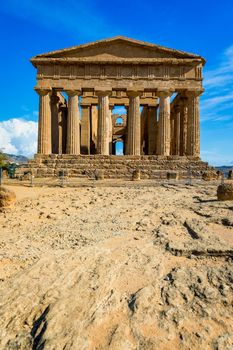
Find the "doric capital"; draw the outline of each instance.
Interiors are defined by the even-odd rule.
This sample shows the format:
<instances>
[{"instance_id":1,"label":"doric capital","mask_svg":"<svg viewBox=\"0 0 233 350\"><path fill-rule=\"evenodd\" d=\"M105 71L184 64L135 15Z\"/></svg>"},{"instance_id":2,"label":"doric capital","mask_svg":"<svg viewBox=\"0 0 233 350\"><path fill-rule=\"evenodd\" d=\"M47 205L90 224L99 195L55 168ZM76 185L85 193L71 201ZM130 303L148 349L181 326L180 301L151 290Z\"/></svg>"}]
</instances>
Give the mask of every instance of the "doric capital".
<instances>
[{"instance_id":1,"label":"doric capital","mask_svg":"<svg viewBox=\"0 0 233 350\"><path fill-rule=\"evenodd\" d=\"M113 91L107 90L97 90L95 91L95 95L97 95L99 97L110 96L112 92Z\"/></svg>"},{"instance_id":2,"label":"doric capital","mask_svg":"<svg viewBox=\"0 0 233 350\"><path fill-rule=\"evenodd\" d=\"M51 90L50 88L39 88L35 87L34 90L41 96L45 96L52 91Z\"/></svg>"},{"instance_id":3,"label":"doric capital","mask_svg":"<svg viewBox=\"0 0 233 350\"><path fill-rule=\"evenodd\" d=\"M170 89L165 89L161 90L157 90L157 96L160 97L168 97L172 95L173 91Z\"/></svg>"},{"instance_id":4,"label":"doric capital","mask_svg":"<svg viewBox=\"0 0 233 350\"><path fill-rule=\"evenodd\" d=\"M65 90L65 91L68 96L69 97L80 96L82 94L81 90Z\"/></svg>"},{"instance_id":5,"label":"doric capital","mask_svg":"<svg viewBox=\"0 0 233 350\"><path fill-rule=\"evenodd\" d=\"M83 110L84 109L87 110L91 108L91 105L89 104L84 104L86 105L82 104L81 106Z\"/></svg>"},{"instance_id":6,"label":"doric capital","mask_svg":"<svg viewBox=\"0 0 233 350\"><path fill-rule=\"evenodd\" d=\"M201 95L204 91L204 89L200 90L187 90L185 93L186 96L189 97L197 97Z\"/></svg>"},{"instance_id":7,"label":"doric capital","mask_svg":"<svg viewBox=\"0 0 233 350\"><path fill-rule=\"evenodd\" d=\"M127 92L126 93L128 97L137 97L140 96L138 97L142 96L143 92L144 91L132 90L127 90Z\"/></svg>"}]
</instances>

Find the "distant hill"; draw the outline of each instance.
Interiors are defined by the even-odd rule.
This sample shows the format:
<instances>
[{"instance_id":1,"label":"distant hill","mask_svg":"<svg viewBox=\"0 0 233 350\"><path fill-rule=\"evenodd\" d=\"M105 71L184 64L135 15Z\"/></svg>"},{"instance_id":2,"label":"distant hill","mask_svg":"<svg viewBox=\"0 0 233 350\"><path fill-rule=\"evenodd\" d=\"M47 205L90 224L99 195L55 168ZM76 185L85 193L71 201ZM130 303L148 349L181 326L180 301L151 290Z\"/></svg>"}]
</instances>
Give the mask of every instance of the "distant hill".
<instances>
[{"instance_id":1,"label":"distant hill","mask_svg":"<svg viewBox=\"0 0 233 350\"><path fill-rule=\"evenodd\" d=\"M24 163L28 161L28 158L25 156L21 155L5 154L9 160L9 161L17 163Z\"/></svg>"},{"instance_id":2,"label":"distant hill","mask_svg":"<svg viewBox=\"0 0 233 350\"><path fill-rule=\"evenodd\" d=\"M226 177L228 174L229 170L233 169L233 166L216 166L215 168L220 171L223 172L224 176Z\"/></svg>"}]
</instances>

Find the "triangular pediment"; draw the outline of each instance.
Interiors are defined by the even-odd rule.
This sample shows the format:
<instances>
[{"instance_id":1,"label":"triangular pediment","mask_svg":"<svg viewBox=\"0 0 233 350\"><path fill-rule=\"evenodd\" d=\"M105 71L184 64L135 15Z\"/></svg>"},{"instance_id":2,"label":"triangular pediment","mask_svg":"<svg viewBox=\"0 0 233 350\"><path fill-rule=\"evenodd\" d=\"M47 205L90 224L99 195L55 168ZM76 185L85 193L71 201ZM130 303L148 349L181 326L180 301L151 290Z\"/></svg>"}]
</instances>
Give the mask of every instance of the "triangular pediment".
<instances>
[{"instance_id":1,"label":"triangular pediment","mask_svg":"<svg viewBox=\"0 0 233 350\"><path fill-rule=\"evenodd\" d=\"M97 62L106 61L117 61L122 59L127 60L137 59L142 61L146 60L161 59L202 59L201 56L177 50L171 49L161 46L123 37L120 36L87 44L76 46L69 48L55 51L35 56L32 60L43 59L68 59L66 60L74 59L86 61L93 60Z\"/></svg>"}]
</instances>

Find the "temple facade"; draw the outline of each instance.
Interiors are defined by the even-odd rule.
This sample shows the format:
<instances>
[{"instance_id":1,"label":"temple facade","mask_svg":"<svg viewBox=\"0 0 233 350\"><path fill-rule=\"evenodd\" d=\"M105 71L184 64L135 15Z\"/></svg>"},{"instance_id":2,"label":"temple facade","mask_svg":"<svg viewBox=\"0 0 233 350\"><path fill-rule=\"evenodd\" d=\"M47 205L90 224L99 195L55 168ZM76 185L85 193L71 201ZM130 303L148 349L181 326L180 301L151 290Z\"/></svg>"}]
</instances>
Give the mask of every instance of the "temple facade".
<instances>
[{"instance_id":1,"label":"temple facade","mask_svg":"<svg viewBox=\"0 0 233 350\"><path fill-rule=\"evenodd\" d=\"M37 84L35 89L39 95L39 119L38 154L95 154L108 155L112 154L113 130L113 124L112 111L115 106L125 106L127 111L126 122L126 131L124 135L124 151L126 155L179 155L200 156L199 96L203 92L202 83L202 67L206 61L200 56L122 37L118 37L110 39L104 40L35 56L30 60L37 69Z\"/></svg>"},{"instance_id":2,"label":"temple facade","mask_svg":"<svg viewBox=\"0 0 233 350\"><path fill-rule=\"evenodd\" d=\"M201 56L119 36L69 48L38 55L32 58L31 62L37 70L37 83L35 89L39 96L39 119L37 160L54 159L78 159L85 156L93 159L92 155L111 158L117 154L117 141L122 143L122 155L129 159L151 157L147 159L155 161L159 159L183 161L200 161L200 137L199 98L203 91L202 82L202 68L206 61ZM120 115L115 114L113 108L117 106L124 107L125 112Z\"/></svg>"}]
</instances>

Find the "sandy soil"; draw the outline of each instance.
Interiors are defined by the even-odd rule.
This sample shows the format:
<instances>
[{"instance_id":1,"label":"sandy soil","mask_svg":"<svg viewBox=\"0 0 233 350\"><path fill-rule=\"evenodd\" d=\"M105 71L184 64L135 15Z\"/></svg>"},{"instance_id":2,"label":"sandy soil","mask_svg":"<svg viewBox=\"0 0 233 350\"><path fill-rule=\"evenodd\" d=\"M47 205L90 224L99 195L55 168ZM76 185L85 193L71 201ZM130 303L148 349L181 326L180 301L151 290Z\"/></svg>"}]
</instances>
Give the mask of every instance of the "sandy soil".
<instances>
[{"instance_id":1,"label":"sandy soil","mask_svg":"<svg viewBox=\"0 0 233 350\"><path fill-rule=\"evenodd\" d=\"M233 271L232 267L233 249L233 201L217 202L215 185L195 186L169 184L157 186L141 186L140 182L130 187L124 185L117 187L37 188L9 186L16 193L18 201L13 209L0 213L0 349L57 349L97 350L204 349L233 349Z\"/></svg>"}]
</instances>

